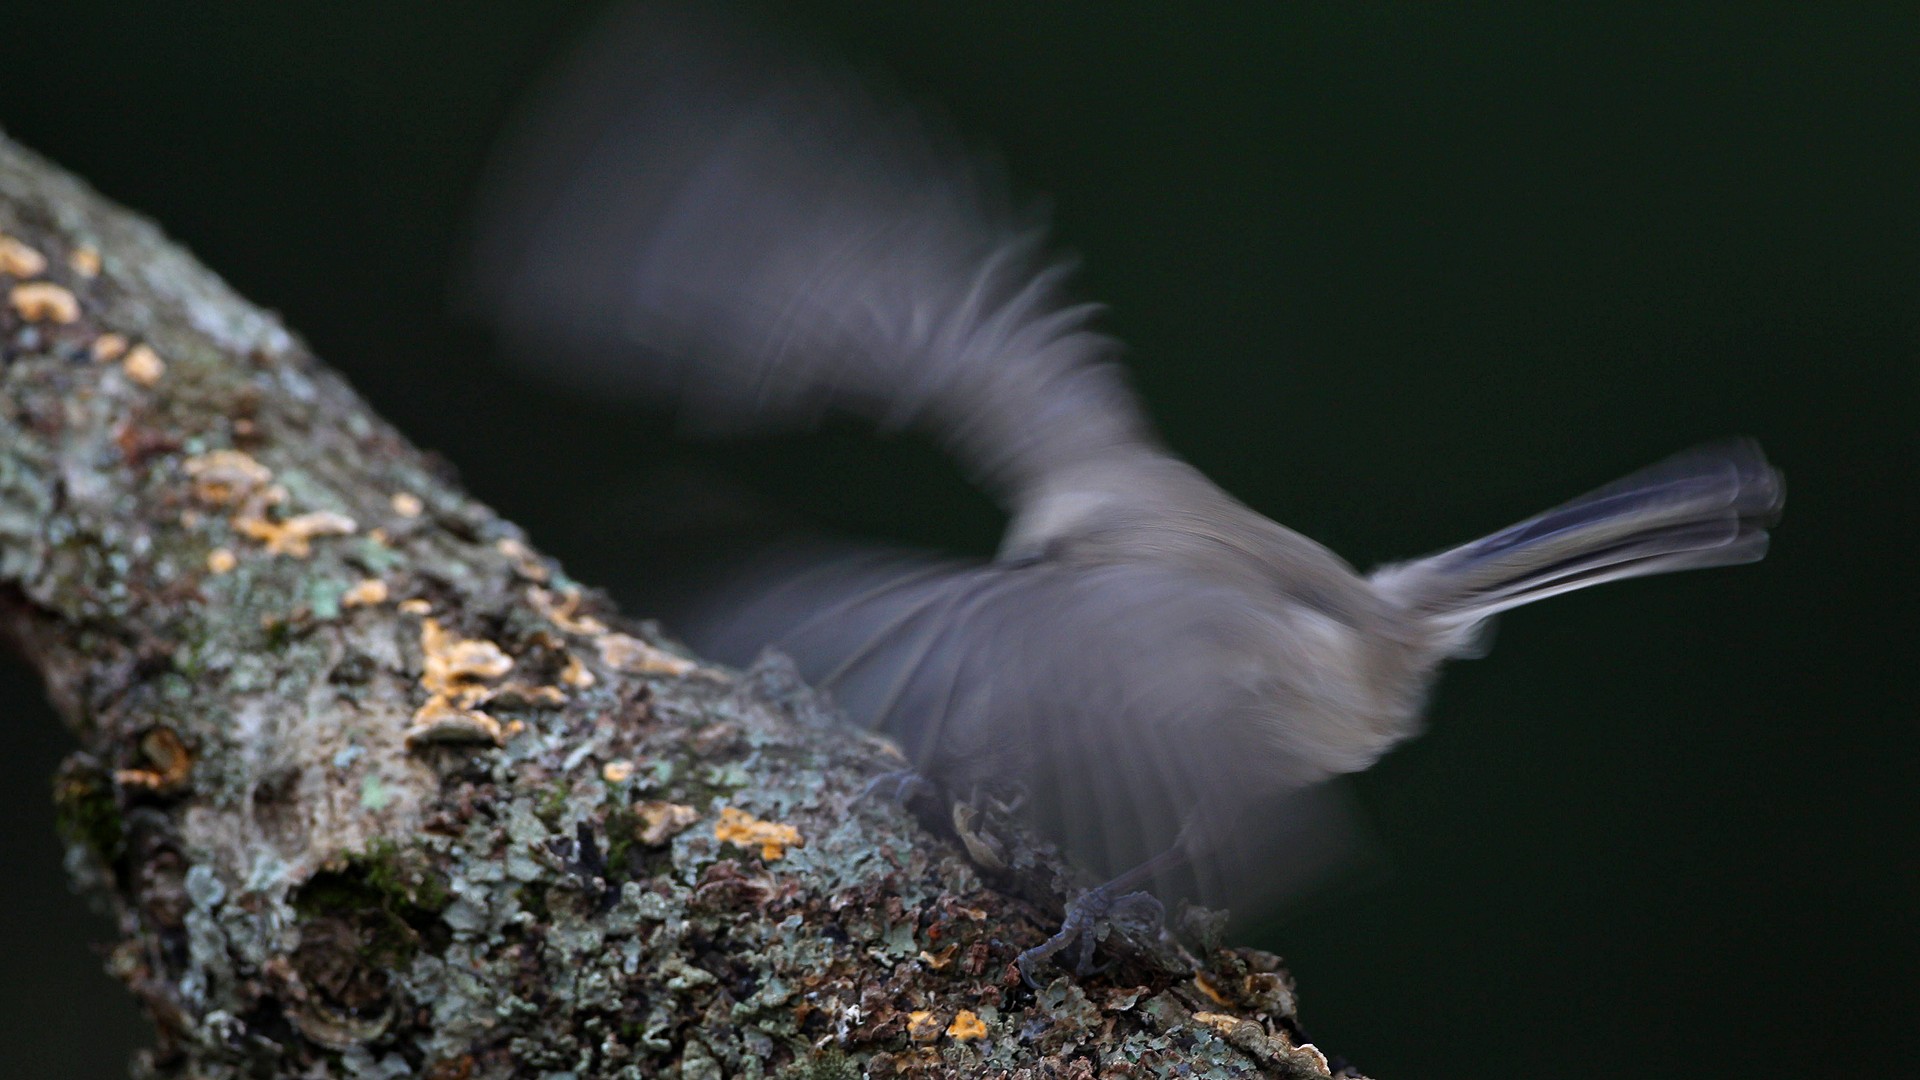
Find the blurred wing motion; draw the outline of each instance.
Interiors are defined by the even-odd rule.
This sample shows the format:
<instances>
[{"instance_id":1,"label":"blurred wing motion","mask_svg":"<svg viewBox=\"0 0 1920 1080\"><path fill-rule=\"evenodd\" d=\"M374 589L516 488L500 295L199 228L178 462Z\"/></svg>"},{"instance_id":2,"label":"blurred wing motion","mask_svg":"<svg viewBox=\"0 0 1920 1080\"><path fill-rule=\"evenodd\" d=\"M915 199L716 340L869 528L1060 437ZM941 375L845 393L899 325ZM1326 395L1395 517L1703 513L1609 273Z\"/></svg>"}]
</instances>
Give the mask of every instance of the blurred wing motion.
<instances>
[{"instance_id":1,"label":"blurred wing motion","mask_svg":"<svg viewBox=\"0 0 1920 1080\"><path fill-rule=\"evenodd\" d=\"M1113 876L1179 843L1192 859L1155 885L1164 899L1186 894L1239 905L1275 901L1321 879L1356 852L1353 821L1324 772L1299 761L1290 776L1284 754L1248 754L1238 735L1282 693L1257 657L1270 648L1274 627L1242 594L1146 563L1096 567L966 562L867 548L815 544L770 555L710 600L713 620L691 624L696 646L725 660L744 661L770 641L855 717L889 732L921 770L958 795L1009 791L1025 799L1025 813L1093 872Z\"/></svg>"},{"instance_id":2,"label":"blurred wing motion","mask_svg":"<svg viewBox=\"0 0 1920 1080\"><path fill-rule=\"evenodd\" d=\"M506 334L511 350L603 391L618 387L675 400L697 427L724 429L806 424L835 409L890 426L916 425L943 440L978 480L1012 504L1045 472L1151 437L1112 357L1115 344L1086 326L1097 308L1061 298L1067 264L1048 259L1038 220L1012 212L995 176L961 154L953 139L905 109L878 101L847 77L800 63L730 22L630 12L608 22L504 142L483 207L468 302Z\"/></svg>"},{"instance_id":3,"label":"blurred wing motion","mask_svg":"<svg viewBox=\"0 0 1920 1080\"><path fill-rule=\"evenodd\" d=\"M1477 626L1499 612L1565 592L1615 580L1675 571L1754 562L1766 555L1769 528L1779 521L1784 502L1784 481L1752 441L1740 440L1694 448L1472 543L1414 561L1376 570L1371 579L1378 589L1439 630L1468 641Z\"/></svg>"},{"instance_id":4,"label":"blurred wing motion","mask_svg":"<svg viewBox=\"0 0 1920 1080\"><path fill-rule=\"evenodd\" d=\"M1016 514L1056 477L1150 446L1153 438L1113 360L1116 345L1087 327L1095 308L1061 298L1065 266L1046 257L1038 227L1011 211L995 180L914 114L878 101L836 73L798 64L733 27L644 15L616 20L587 50L505 146L483 217L471 298L520 357L566 368L577 381L667 398L709 429L805 424L832 410L927 430ZM859 721L897 737L924 772L956 794L1003 785L1023 792L1036 819L1090 867L1114 873L1161 851L1187 826L1203 879L1229 867L1268 888L1309 873L1325 831L1300 832L1311 807L1299 790L1324 775L1273 752L1253 760L1222 735L1232 714L1273 706L1260 657L1277 631L1238 594L1138 562L1066 567L1048 562L969 564L843 550L807 553L749 574L706 608L722 614L717 634L682 628L709 655L743 662L769 644L789 653ZM1285 859L1227 845L1249 837L1288 838ZM1272 812L1253 833L1230 828L1255 804ZM1240 890L1207 880L1214 897Z\"/></svg>"}]
</instances>

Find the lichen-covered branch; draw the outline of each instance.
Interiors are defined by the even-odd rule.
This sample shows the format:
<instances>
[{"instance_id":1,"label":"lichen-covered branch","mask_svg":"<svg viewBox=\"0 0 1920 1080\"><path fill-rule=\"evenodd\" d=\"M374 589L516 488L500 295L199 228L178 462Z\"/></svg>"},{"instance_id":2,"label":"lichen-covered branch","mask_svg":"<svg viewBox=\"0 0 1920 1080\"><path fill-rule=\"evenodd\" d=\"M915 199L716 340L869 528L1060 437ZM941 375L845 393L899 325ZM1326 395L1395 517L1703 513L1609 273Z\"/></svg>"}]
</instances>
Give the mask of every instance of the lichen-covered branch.
<instances>
[{"instance_id":1,"label":"lichen-covered branch","mask_svg":"<svg viewBox=\"0 0 1920 1080\"><path fill-rule=\"evenodd\" d=\"M1140 953L1102 977L1026 991L1009 962L1059 918L1053 863L1006 833L1009 869L979 870L956 843L861 790L874 773L899 765L883 744L839 724L776 662L743 674L706 667L613 613L384 423L270 316L247 304L152 227L0 136L0 619L81 741L55 785L75 877L117 914L121 937L109 964L153 1016L158 1040L135 1070L154 1077L535 1077L959 1075L1327 1075L1323 1057L1296 1042L1290 984L1270 956L1214 949L1199 977Z\"/></svg>"}]
</instances>

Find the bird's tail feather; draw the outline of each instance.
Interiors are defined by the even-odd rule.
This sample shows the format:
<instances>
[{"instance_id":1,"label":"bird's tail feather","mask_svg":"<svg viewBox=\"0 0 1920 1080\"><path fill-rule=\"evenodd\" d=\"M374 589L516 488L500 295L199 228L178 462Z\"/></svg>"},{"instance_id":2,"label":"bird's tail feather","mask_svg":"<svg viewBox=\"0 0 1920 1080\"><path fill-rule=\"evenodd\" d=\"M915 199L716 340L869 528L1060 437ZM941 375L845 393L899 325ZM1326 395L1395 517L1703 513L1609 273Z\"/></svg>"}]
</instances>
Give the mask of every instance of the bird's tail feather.
<instances>
[{"instance_id":1,"label":"bird's tail feather","mask_svg":"<svg viewBox=\"0 0 1920 1080\"><path fill-rule=\"evenodd\" d=\"M1375 586L1440 629L1458 631L1464 645L1476 625L1501 611L1603 582L1667 572L1758 561L1767 550L1768 528L1778 520L1784 501L1784 482L1753 442L1740 440L1697 448L1630 475L1565 504L1466 545L1374 572Z\"/></svg>"}]
</instances>

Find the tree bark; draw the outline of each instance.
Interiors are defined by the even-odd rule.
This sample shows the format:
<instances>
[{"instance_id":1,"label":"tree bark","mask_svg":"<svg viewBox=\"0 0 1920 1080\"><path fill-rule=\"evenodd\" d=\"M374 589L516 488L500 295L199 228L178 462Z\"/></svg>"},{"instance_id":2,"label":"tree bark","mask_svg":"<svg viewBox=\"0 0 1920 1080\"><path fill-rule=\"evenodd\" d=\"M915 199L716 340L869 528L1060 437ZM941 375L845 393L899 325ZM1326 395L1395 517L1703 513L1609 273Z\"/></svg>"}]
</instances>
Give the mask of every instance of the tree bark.
<instances>
[{"instance_id":1,"label":"tree bark","mask_svg":"<svg viewBox=\"0 0 1920 1080\"><path fill-rule=\"evenodd\" d=\"M637 1077L969 1075L1328 1076L1324 1056L1298 1039L1290 980L1272 956L1211 947L1197 976L1149 944L1102 976L1026 990L1010 961L1057 926L1065 877L1051 853L1001 821L962 827L1003 847L1003 868L979 869L953 834L861 791L872 775L901 765L885 743L840 723L776 660L742 673L707 666L611 611L380 419L292 335L142 221L0 135L0 620L81 742L55 785L70 867L80 888L112 907L121 936L108 964L154 1019L157 1041L134 1065L151 1077Z\"/></svg>"}]
</instances>

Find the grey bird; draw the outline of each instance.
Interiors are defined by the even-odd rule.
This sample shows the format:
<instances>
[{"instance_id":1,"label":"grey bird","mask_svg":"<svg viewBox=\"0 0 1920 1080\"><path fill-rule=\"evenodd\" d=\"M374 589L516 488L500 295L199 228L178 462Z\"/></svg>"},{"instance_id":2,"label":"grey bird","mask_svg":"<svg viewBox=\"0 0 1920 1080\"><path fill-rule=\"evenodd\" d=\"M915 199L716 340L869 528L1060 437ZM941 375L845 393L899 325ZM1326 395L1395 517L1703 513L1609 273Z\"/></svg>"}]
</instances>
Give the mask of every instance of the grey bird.
<instances>
[{"instance_id":1,"label":"grey bird","mask_svg":"<svg viewBox=\"0 0 1920 1080\"><path fill-rule=\"evenodd\" d=\"M1242 505L1161 444L1124 381L1115 343L1092 327L1098 308L1066 297L1069 264L1048 253L1039 215L1015 206L997 176L936 125L824 64L810 63L733 26L643 13L602 28L503 145L482 212L471 296L511 351L592 386L673 400L695 426L724 431L807 425L834 411L931 434L1003 505L1010 519L998 556L987 562L873 551L837 551L765 567L731 596L716 640L741 655L766 644L786 652L856 720L892 736L924 776L950 793L1013 792L1033 821L1083 865L1116 878L1074 904L1060 936L1020 956L1022 974L1078 938L1084 968L1100 919L1159 914L1153 901L1125 899L1180 867L1205 893L1247 895L1311 862L1306 829L1328 780L1365 769L1416 730L1441 662L1475 652L1489 619L1506 609L1609 580L1760 560L1785 499L1782 479L1750 441L1693 449L1481 540L1362 575L1324 547Z\"/></svg>"}]
</instances>

